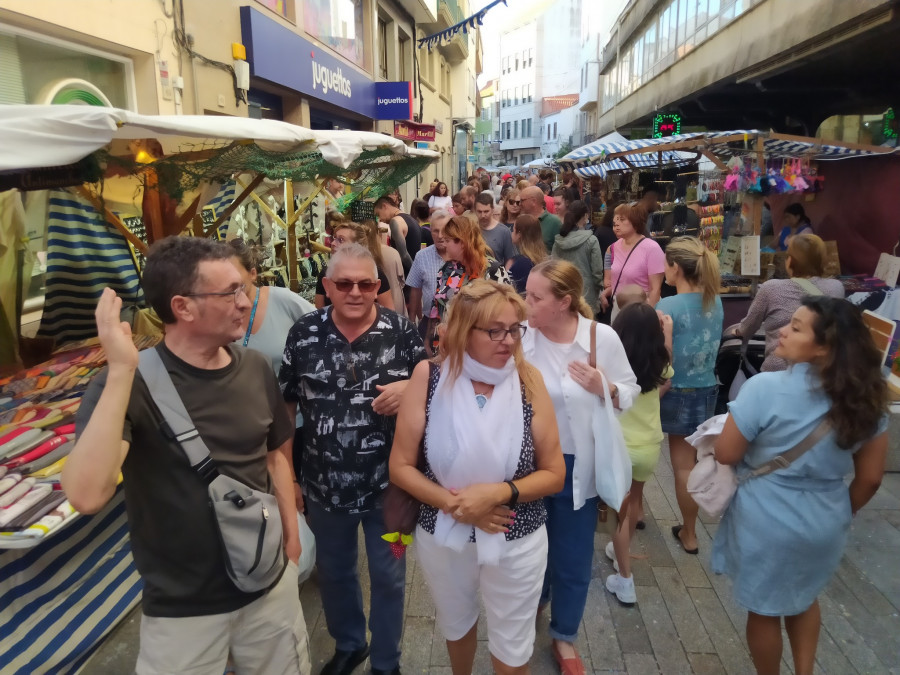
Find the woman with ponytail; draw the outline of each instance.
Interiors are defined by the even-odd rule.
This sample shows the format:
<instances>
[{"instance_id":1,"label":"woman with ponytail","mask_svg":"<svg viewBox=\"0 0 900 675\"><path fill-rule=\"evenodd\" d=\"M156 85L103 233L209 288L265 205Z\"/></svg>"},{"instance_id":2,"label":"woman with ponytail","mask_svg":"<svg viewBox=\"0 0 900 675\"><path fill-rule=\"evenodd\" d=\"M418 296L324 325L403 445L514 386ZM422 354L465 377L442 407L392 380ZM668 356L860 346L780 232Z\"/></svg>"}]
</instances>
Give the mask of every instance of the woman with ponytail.
<instances>
[{"instance_id":1,"label":"woman with ponytail","mask_svg":"<svg viewBox=\"0 0 900 675\"><path fill-rule=\"evenodd\" d=\"M795 674L813 673L821 616L817 598L833 577L843 554L852 517L873 497L882 480L887 450L887 387L881 373L882 360L858 309L846 300L808 295L781 331L775 353L792 365L785 371L762 373L748 380L731 406L725 426L715 445L716 460L735 467L739 478L779 456L810 435L825 418L831 429L804 454L782 469L742 481L716 532L712 555L713 571L731 576L737 603L748 610L747 642L758 673L777 673L782 659L782 619L792 647ZM848 487L843 478L852 473L854 477Z\"/></svg>"},{"instance_id":2,"label":"woman with ponytail","mask_svg":"<svg viewBox=\"0 0 900 675\"><path fill-rule=\"evenodd\" d=\"M590 229L585 229L588 216L588 209L584 201L576 200L567 206L560 232L556 235L551 255L552 258L566 260L574 264L581 274L583 282L583 297L595 312L600 310L599 297L603 290L604 272L604 262L599 242Z\"/></svg>"},{"instance_id":3,"label":"woman with ponytail","mask_svg":"<svg viewBox=\"0 0 900 675\"><path fill-rule=\"evenodd\" d=\"M596 324L595 367L589 365L593 310L583 296L582 275L575 266L565 260L549 260L534 266L526 285L529 327L523 338L524 357L540 371L553 404L566 468L566 481L563 490L545 499L549 545L548 562L542 604L550 603L550 630L553 653L563 674L585 673L584 667L574 647L584 610L591 578L595 531L599 498L595 488L594 474L607 468L595 465L595 429L606 430L609 417L601 411L597 414L596 400L605 396L601 376L606 378L612 400L603 402L621 411L630 408L640 390L620 338L609 326Z\"/></svg>"},{"instance_id":4,"label":"woman with ponytail","mask_svg":"<svg viewBox=\"0 0 900 675\"><path fill-rule=\"evenodd\" d=\"M696 237L677 237L670 242L665 253L665 282L677 289L677 295L661 299L656 306L661 313L671 317L673 324L672 366L675 372L671 382L671 390L662 398L660 412L663 431L668 434L670 455L674 473L677 500L683 519L681 524L672 527L672 533L686 553L698 554L695 526L699 508L687 490L687 479L696 462L696 449L684 440L704 421L714 415L717 392L715 367L724 317L722 303L719 297L720 277L717 257Z\"/></svg>"}]
</instances>

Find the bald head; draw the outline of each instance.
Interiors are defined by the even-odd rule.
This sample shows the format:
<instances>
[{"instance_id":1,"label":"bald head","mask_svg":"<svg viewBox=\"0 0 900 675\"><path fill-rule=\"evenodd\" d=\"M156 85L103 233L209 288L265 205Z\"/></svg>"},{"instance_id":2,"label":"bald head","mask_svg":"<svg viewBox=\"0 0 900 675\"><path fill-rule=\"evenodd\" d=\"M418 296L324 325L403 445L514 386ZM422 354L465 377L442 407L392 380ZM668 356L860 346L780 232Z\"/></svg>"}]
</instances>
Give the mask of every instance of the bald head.
<instances>
[{"instance_id":1,"label":"bald head","mask_svg":"<svg viewBox=\"0 0 900 675\"><path fill-rule=\"evenodd\" d=\"M467 210L472 210L474 207L475 199L478 193L476 189L470 185L468 185L460 189L460 194L463 203Z\"/></svg>"},{"instance_id":2,"label":"bald head","mask_svg":"<svg viewBox=\"0 0 900 675\"><path fill-rule=\"evenodd\" d=\"M530 185L536 185L539 181L539 176L535 174L533 174L528 177L528 181Z\"/></svg>"},{"instance_id":3,"label":"bald head","mask_svg":"<svg viewBox=\"0 0 900 675\"><path fill-rule=\"evenodd\" d=\"M541 189L535 186L531 186L524 189L520 192L521 206L522 212L535 217L541 216L545 209L544 193Z\"/></svg>"}]
</instances>

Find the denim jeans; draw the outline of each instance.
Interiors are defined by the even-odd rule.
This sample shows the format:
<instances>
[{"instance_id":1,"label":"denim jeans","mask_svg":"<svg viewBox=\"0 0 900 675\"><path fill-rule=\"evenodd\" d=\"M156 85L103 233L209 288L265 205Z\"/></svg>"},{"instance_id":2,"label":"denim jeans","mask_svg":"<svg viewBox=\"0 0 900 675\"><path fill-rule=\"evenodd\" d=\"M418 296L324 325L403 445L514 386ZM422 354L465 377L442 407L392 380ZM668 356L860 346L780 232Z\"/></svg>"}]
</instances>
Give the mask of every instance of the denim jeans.
<instances>
[{"instance_id":1,"label":"denim jeans","mask_svg":"<svg viewBox=\"0 0 900 675\"><path fill-rule=\"evenodd\" d=\"M349 514L330 512L311 499L307 499L308 522L316 538L316 560L321 597L328 629L339 650L352 651L366 646L366 623L358 574L358 528L362 524L367 555L371 589L369 626L372 636L370 656L371 667L390 671L399 665L403 617L405 582L405 557L399 560L394 557L388 544L381 537L385 532L381 509L359 514Z\"/></svg>"},{"instance_id":2,"label":"denim jeans","mask_svg":"<svg viewBox=\"0 0 900 675\"><path fill-rule=\"evenodd\" d=\"M591 576L594 545L594 536L598 515L599 497L589 498L580 509L575 510L573 503L572 474L575 456L566 454L564 458L566 465L566 481L562 491L544 499L547 510L547 529L549 545L548 563L540 605L550 602L550 635L555 639L570 642L575 642L586 603Z\"/></svg>"}]
</instances>

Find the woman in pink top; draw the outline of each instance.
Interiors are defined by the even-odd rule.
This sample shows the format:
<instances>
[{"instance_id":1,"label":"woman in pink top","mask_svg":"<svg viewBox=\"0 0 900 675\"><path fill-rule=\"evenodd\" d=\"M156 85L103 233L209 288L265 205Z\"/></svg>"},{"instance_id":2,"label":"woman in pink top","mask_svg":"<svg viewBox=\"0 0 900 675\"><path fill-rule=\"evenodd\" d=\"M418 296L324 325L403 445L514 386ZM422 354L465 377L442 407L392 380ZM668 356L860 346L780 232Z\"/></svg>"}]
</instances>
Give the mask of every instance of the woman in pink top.
<instances>
[{"instance_id":1,"label":"woman in pink top","mask_svg":"<svg viewBox=\"0 0 900 675\"><path fill-rule=\"evenodd\" d=\"M649 306L655 306L660 297L665 268L665 255L657 242L645 235L648 212L637 203L628 204L624 203L615 208L613 223L613 229L618 239L606 252L604 278L604 290L601 296L601 304L605 312L617 290L633 283L639 286L647 293Z\"/></svg>"}]
</instances>

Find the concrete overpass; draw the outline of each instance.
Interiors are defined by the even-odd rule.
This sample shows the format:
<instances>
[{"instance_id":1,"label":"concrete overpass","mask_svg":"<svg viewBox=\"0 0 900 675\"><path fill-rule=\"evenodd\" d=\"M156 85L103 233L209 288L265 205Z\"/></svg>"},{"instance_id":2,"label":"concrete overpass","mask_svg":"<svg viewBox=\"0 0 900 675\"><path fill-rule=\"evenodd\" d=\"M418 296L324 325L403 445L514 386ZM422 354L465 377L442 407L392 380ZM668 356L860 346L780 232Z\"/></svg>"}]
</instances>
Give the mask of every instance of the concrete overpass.
<instances>
[{"instance_id":1,"label":"concrete overpass","mask_svg":"<svg viewBox=\"0 0 900 675\"><path fill-rule=\"evenodd\" d=\"M753 6L695 47L678 48L669 64L657 73L619 101L603 100L597 130L600 135L634 126L649 126L656 111L681 112L685 124L713 129L760 128L812 136L823 120L833 115L881 114L890 106L900 110L900 0L758 0ZM650 26L673 0L633 0L622 13L601 58L602 77L615 79L617 60Z\"/></svg>"}]
</instances>

